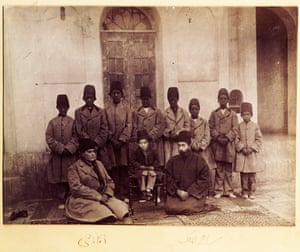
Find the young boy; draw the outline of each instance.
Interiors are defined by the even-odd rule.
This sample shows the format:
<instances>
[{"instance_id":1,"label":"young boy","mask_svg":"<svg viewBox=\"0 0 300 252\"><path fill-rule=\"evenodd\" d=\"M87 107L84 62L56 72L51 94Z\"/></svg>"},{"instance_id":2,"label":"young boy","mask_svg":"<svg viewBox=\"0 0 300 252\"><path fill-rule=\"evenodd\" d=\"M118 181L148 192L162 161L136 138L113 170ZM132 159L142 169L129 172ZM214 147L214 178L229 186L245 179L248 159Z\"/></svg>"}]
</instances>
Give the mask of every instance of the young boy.
<instances>
[{"instance_id":1,"label":"young boy","mask_svg":"<svg viewBox=\"0 0 300 252\"><path fill-rule=\"evenodd\" d=\"M237 154L235 167L235 171L240 173L241 182L242 196L245 200L249 197L251 199L255 199L254 193L256 188L256 172L262 171L263 163L260 158L260 154L262 143L262 135L259 126L255 123L251 121L251 117L253 116L252 105L251 103L241 103L241 116L243 120L239 125L238 129L238 133L236 141L236 146Z\"/></svg>"},{"instance_id":2,"label":"young boy","mask_svg":"<svg viewBox=\"0 0 300 252\"><path fill-rule=\"evenodd\" d=\"M112 81L110 87L110 91L111 103L105 107L105 114L108 126L108 139L106 147L110 161L112 165L112 169L110 172L110 174L115 183L116 188L115 191L117 196L126 202L128 202L128 154L128 146L132 131L132 113L130 109L129 104L122 98L124 97L123 92L122 83L118 81Z\"/></svg>"},{"instance_id":3,"label":"young boy","mask_svg":"<svg viewBox=\"0 0 300 252\"><path fill-rule=\"evenodd\" d=\"M137 132L138 142L138 147L133 153L131 160L131 164L133 168L140 178L140 189L142 193L142 200L149 200L153 197L152 193L153 189L156 179L156 174L155 170L159 167L159 163L157 151L153 150L150 142L150 138L146 130L142 130Z\"/></svg>"},{"instance_id":4,"label":"young boy","mask_svg":"<svg viewBox=\"0 0 300 252\"><path fill-rule=\"evenodd\" d=\"M164 124L163 115L161 111L156 107L151 104L150 100L152 96L149 87L143 86L140 90L140 97L142 104L142 106L136 110L133 114L133 129L132 136L133 134L133 139L137 140L137 132L142 130L146 130L149 136L152 140L153 148L156 149L159 156L159 162L160 166L164 166L164 154L162 136L164 129Z\"/></svg>"},{"instance_id":5,"label":"young boy","mask_svg":"<svg viewBox=\"0 0 300 252\"><path fill-rule=\"evenodd\" d=\"M210 173L210 183L209 194L212 195L214 188L213 189L214 181L214 169L216 168L216 164L212 156L210 146L209 148L210 140L210 131L208 123L205 119L199 116L200 108L200 103L198 99L194 98L190 100L189 107L189 111L191 115L190 121L191 129L191 150L196 153L197 153L205 160L208 165Z\"/></svg>"},{"instance_id":6,"label":"young boy","mask_svg":"<svg viewBox=\"0 0 300 252\"><path fill-rule=\"evenodd\" d=\"M190 131L190 122L188 112L184 109L178 106L179 92L177 87L170 87L168 90L167 96L170 107L165 110L164 118L165 124L165 128L163 136L164 140L165 159L165 163L167 163L169 159L173 156L178 154L178 151L176 139L179 132L183 130Z\"/></svg>"},{"instance_id":7,"label":"young boy","mask_svg":"<svg viewBox=\"0 0 300 252\"><path fill-rule=\"evenodd\" d=\"M215 177L215 198L217 199L224 195L226 195L232 198L236 198L233 192L232 175L232 164L234 160L235 156L235 148L234 143L237 133L238 121L236 113L227 107L229 99L229 95L227 89L221 88L218 93L219 108L212 112L210 116L209 123L210 130L211 136L211 146L217 166Z\"/></svg>"},{"instance_id":8,"label":"young boy","mask_svg":"<svg viewBox=\"0 0 300 252\"><path fill-rule=\"evenodd\" d=\"M78 146L78 142L73 132L73 126L74 120L66 114L69 108L69 103L67 95L63 94L57 95L56 107L59 112L58 116L52 119L48 124L46 131L46 141L51 151L51 158L48 171L47 169L48 183L56 185L58 192L59 190L57 197L62 200L65 200L68 192L68 188L67 171L69 166L73 164L76 160L75 154L77 150Z\"/></svg>"}]
</instances>

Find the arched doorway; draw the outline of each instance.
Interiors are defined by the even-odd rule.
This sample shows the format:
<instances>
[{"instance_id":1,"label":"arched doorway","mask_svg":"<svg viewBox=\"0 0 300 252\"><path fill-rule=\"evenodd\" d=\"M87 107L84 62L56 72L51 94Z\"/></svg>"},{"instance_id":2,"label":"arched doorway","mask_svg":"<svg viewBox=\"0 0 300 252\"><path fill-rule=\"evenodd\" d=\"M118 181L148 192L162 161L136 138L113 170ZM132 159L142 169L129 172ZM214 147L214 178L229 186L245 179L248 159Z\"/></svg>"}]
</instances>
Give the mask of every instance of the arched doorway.
<instances>
[{"instance_id":1,"label":"arched doorway","mask_svg":"<svg viewBox=\"0 0 300 252\"><path fill-rule=\"evenodd\" d=\"M279 16L267 8L256 8L257 56L258 107L258 121L263 132L268 133L288 133L288 39L286 26Z\"/></svg>"},{"instance_id":2,"label":"arched doorway","mask_svg":"<svg viewBox=\"0 0 300 252\"><path fill-rule=\"evenodd\" d=\"M109 101L109 90L110 82L114 80L120 80L123 84L125 98L129 103L132 109L134 109L140 106L139 92L141 86L149 86L152 92L153 104L156 104L155 65L155 41L156 33L151 18L148 17L147 12L141 8L131 7L111 7L105 9L101 19L100 28L100 37L102 50L104 89L104 105Z\"/></svg>"}]
</instances>

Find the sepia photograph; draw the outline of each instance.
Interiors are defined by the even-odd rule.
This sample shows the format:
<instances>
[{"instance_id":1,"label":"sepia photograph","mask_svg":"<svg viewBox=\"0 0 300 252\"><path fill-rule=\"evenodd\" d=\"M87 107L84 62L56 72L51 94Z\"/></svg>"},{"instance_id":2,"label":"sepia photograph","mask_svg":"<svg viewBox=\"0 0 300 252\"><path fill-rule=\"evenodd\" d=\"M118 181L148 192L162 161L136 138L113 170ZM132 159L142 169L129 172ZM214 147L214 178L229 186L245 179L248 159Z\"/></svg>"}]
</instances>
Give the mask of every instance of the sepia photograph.
<instances>
[{"instance_id":1,"label":"sepia photograph","mask_svg":"<svg viewBox=\"0 0 300 252\"><path fill-rule=\"evenodd\" d=\"M98 5L57 4L53 5L2 5L3 86L2 205L2 222L4 227L71 226L74 230L78 227L101 227L134 229L138 227L173 228L193 227L296 228L296 149L298 5L231 6L223 5L188 6L111 4L102 2ZM193 234L188 235L178 242L185 244L211 244L222 237ZM101 232L94 235L86 234L76 246L87 247L106 243L107 237Z\"/></svg>"}]
</instances>

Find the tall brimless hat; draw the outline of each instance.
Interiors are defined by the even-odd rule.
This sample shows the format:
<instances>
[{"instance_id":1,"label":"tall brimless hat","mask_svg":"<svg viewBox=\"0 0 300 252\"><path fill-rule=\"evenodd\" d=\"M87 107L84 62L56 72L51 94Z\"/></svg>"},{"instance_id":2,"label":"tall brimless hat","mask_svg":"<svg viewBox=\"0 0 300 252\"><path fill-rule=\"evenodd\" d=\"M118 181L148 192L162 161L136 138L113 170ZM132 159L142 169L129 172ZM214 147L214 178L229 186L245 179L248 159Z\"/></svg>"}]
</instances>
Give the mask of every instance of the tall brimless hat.
<instances>
[{"instance_id":1,"label":"tall brimless hat","mask_svg":"<svg viewBox=\"0 0 300 252\"><path fill-rule=\"evenodd\" d=\"M179 142L185 142L190 145L191 143L191 133L188 131L183 130L182 132L181 130L176 138L176 141Z\"/></svg>"},{"instance_id":2,"label":"tall brimless hat","mask_svg":"<svg viewBox=\"0 0 300 252\"><path fill-rule=\"evenodd\" d=\"M59 94L58 96L57 94L56 104L56 108L62 107L66 107L69 108L69 103L67 95L63 94Z\"/></svg>"},{"instance_id":3,"label":"tall brimless hat","mask_svg":"<svg viewBox=\"0 0 300 252\"><path fill-rule=\"evenodd\" d=\"M200 103L198 99L196 98L194 98L190 100L189 105L189 109L191 109L192 105L195 105L199 107L200 110Z\"/></svg>"},{"instance_id":4,"label":"tall brimless hat","mask_svg":"<svg viewBox=\"0 0 300 252\"><path fill-rule=\"evenodd\" d=\"M150 137L147 131L145 130L141 130L137 132L137 140L140 141L141 139L145 139L149 141L150 141Z\"/></svg>"},{"instance_id":5,"label":"tall brimless hat","mask_svg":"<svg viewBox=\"0 0 300 252\"><path fill-rule=\"evenodd\" d=\"M175 98L179 99L179 92L177 87L169 87L168 90L167 94L167 98L170 99L171 97L175 97Z\"/></svg>"},{"instance_id":6,"label":"tall brimless hat","mask_svg":"<svg viewBox=\"0 0 300 252\"><path fill-rule=\"evenodd\" d=\"M89 149L94 149L96 145L90 138L82 138L84 139L80 139L79 142L79 151L82 153Z\"/></svg>"},{"instance_id":7,"label":"tall brimless hat","mask_svg":"<svg viewBox=\"0 0 300 252\"><path fill-rule=\"evenodd\" d=\"M247 102L245 102L241 104L241 114L244 112L248 112L252 115L253 115L252 104Z\"/></svg>"},{"instance_id":8,"label":"tall brimless hat","mask_svg":"<svg viewBox=\"0 0 300 252\"><path fill-rule=\"evenodd\" d=\"M141 86L140 93L140 97L142 98L146 97L144 98L149 98L153 97L151 95L151 91L149 87L147 86L143 86L142 88Z\"/></svg>"},{"instance_id":9,"label":"tall brimless hat","mask_svg":"<svg viewBox=\"0 0 300 252\"><path fill-rule=\"evenodd\" d=\"M109 92L110 96L112 92L114 90L119 90L122 94L123 96L123 92L122 83L119 81L112 81L110 85L110 94Z\"/></svg>"},{"instance_id":10,"label":"tall brimless hat","mask_svg":"<svg viewBox=\"0 0 300 252\"><path fill-rule=\"evenodd\" d=\"M227 89L225 88L221 88L218 92L218 97L222 96L220 95L226 95L229 99L229 94Z\"/></svg>"},{"instance_id":11,"label":"tall brimless hat","mask_svg":"<svg viewBox=\"0 0 300 252\"><path fill-rule=\"evenodd\" d=\"M84 88L83 96L83 100L85 100L87 96L92 96L95 100L96 98L96 91L94 86L89 84L87 84Z\"/></svg>"}]
</instances>

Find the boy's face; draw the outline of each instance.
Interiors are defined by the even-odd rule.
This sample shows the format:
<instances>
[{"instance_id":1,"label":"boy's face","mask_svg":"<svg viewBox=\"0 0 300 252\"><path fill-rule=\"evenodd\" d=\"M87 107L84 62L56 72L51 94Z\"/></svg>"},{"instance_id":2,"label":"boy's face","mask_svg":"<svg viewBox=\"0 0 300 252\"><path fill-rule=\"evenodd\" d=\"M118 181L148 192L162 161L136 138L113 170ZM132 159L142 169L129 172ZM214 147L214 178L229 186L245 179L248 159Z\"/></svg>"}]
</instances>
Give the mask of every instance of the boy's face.
<instances>
[{"instance_id":1,"label":"boy's face","mask_svg":"<svg viewBox=\"0 0 300 252\"><path fill-rule=\"evenodd\" d=\"M146 108L150 106L150 99L147 97L141 97L141 101L144 108L145 107Z\"/></svg>"},{"instance_id":2,"label":"boy's face","mask_svg":"<svg viewBox=\"0 0 300 252\"><path fill-rule=\"evenodd\" d=\"M194 118L198 118L199 113L200 109L199 106L195 105L192 105L190 108L191 117Z\"/></svg>"},{"instance_id":3,"label":"boy's face","mask_svg":"<svg viewBox=\"0 0 300 252\"><path fill-rule=\"evenodd\" d=\"M218 101L220 105L221 108L226 108L226 106L229 100L227 95L223 94L218 97Z\"/></svg>"},{"instance_id":4,"label":"boy's face","mask_svg":"<svg viewBox=\"0 0 300 252\"><path fill-rule=\"evenodd\" d=\"M145 151L148 149L149 141L146 139L140 139L138 144L141 149Z\"/></svg>"},{"instance_id":5,"label":"boy's face","mask_svg":"<svg viewBox=\"0 0 300 252\"><path fill-rule=\"evenodd\" d=\"M123 94L119 91L121 90L114 90L111 92L111 96L113 100L113 101L115 104L120 103L122 95Z\"/></svg>"},{"instance_id":6,"label":"boy's face","mask_svg":"<svg viewBox=\"0 0 300 252\"><path fill-rule=\"evenodd\" d=\"M84 99L85 102L87 107L89 108L93 107L93 106L95 99L93 95L87 95Z\"/></svg>"},{"instance_id":7,"label":"boy's face","mask_svg":"<svg viewBox=\"0 0 300 252\"><path fill-rule=\"evenodd\" d=\"M68 107L66 106L61 106L57 108L59 112L60 115L62 116L66 116L68 109Z\"/></svg>"},{"instance_id":8,"label":"boy's face","mask_svg":"<svg viewBox=\"0 0 300 252\"><path fill-rule=\"evenodd\" d=\"M250 112L243 112L242 115L243 120L246 124L247 123L250 121L251 117L252 117Z\"/></svg>"},{"instance_id":9,"label":"boy's face","mask_svg":"<svg viewBox=\"0 0 300 252\"><path fill-rule=\"evenodd\" d=\"M173 108L177 106L178 101L177 97L172 97L168 98L168 101L171 108Z\"/></svg>"},{"instance_id":10,"label":"boy's face","mask_svg":"<svg viewBox=\"0 0 300 252\"><path fill-rule=\"evenodd\" d=\"M96 160L97 156L95 149L90 149L86 150L86 151L82 153L82 158L89 162L94 162Z\"/></svg>"}]
</instances>

